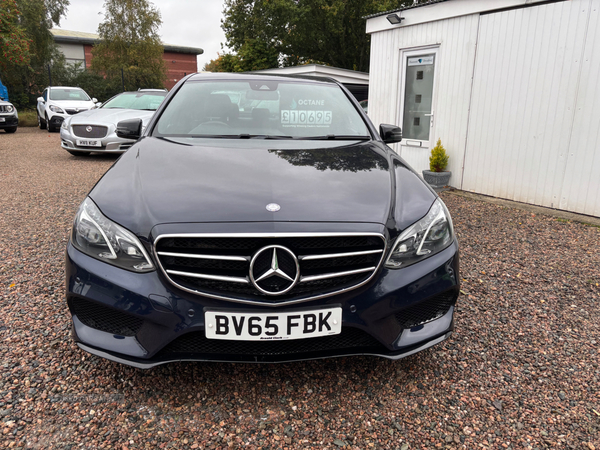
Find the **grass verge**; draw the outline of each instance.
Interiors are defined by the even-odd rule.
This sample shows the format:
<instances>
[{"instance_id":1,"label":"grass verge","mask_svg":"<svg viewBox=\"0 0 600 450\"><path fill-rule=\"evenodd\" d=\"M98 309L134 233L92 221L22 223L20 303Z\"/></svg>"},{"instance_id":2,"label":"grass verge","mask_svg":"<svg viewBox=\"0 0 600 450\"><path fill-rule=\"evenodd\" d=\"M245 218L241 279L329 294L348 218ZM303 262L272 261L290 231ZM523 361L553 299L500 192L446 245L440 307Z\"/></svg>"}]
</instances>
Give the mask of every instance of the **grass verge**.
<instances>
[{"instance_id":1,"label":"grass verge","mask_svg":"<svg viewBox=\"0 0 600 450\"><path fill-rule=\"evenodd\" d=\"M18 112L19 116L19 127L37 127L38 123L37 122L37 114L35 110L23 110Z\"/></svg>"}]
</instances>

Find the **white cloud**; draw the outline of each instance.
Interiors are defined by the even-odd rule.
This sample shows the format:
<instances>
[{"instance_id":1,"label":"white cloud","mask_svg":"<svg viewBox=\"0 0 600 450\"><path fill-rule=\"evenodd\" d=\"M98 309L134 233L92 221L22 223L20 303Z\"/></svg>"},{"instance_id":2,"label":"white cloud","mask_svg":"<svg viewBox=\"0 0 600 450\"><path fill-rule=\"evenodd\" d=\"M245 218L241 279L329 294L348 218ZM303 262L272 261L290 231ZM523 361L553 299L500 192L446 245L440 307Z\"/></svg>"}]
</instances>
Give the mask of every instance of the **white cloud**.
<instances>
[{"instance_id":1,"label":"white cloud","mask_svg":"<svg viewBox=\"0 0 600 450\"><path fill-rule=\"evenodd\" d=\"M198 70L201 70L204 64L217 57L217 52L221 52L221 43L225 43L225 37L220 25L222 16L223 0L155 0L153 5L160 10L163 23L160 30L161 38L164 42L173 45L203 48L204 53L198 57ZM66 17L61 21L60 28L67 30L96 33L99 23L103 20L104 0L71 0Z\"/></svg>"}]
</instances>

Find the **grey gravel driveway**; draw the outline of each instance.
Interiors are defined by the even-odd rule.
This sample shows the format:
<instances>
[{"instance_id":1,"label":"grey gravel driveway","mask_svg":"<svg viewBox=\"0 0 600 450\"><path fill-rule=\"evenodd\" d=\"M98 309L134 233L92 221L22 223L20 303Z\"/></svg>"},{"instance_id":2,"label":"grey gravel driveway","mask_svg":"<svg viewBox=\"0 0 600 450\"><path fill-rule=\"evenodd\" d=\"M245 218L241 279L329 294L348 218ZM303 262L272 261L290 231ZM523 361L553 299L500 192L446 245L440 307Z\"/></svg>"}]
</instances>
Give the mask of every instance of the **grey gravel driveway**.
<instances>
[{"instance_id":1,"label":"grey gravel driveway","mask_svg":"<svg viewBox=\"0 0 600 450\"><path fill-rule=\"evenodd\" d=\"M498 448L547 448L600 449L600 286L600 229L444 193L461 245L463 290L456 317L456 332L448 342L398 362L359 357L276 365L178 363L144 372L89 356L78 349L69 339L70 324L64 299L64 249L75 210L93 184L116 159L109 156L74 157L59 148L59 135L21 127L15 135L0 134L0 448L76 449L191 448L344 448L363 449Z\"/></svg>"}]
</instances>

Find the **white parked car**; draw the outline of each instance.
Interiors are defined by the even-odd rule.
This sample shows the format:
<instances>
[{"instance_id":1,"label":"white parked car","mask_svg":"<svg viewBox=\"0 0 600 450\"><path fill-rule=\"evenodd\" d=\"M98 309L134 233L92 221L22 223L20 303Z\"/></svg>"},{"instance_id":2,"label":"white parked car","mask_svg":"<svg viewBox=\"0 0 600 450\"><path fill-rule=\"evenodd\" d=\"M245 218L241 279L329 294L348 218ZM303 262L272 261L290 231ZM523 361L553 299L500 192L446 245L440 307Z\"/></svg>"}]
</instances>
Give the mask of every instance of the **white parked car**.
<instances>
[{"instance_id":1,"label":"white parked car","mask_svg":"<svg viewBox=\"0 0 600 450\"><path fill-rule=\"evenodd\" d=\"M17 129L19 119L18 118L18 114L16 109L12 103L5 101L0 97L0 130L3 130L7 133L14 133Z\"/></svg>"},{"instance_id":2,"label":"white parked car","mask_svg":"<svg viewBox=\"0 0 600 450\"><path fill-rule=\"evenodd\" d=\"M37 99L37 111L38 125L40 129L44 129L48 128L50 132L59 130L62 123L68 117L90 109L94 106L97 101L95 98L90 98L86 92L82 89L77 87L70 87L58 86L56 87L47 87L43 92L42 96Z\"/></svg>"},{"instance_id":3,"label":"white parked car","mask_svg":"<svg viewBox=\"0 0 600 450\"><path fill-rule=\"evenodd\" d=\"M113 97L99 107L68 118L62 123L60 132L62 148L74 155L85 156L92 152L105 152L122 153L132 146L135 140L118 137L116 131L118 122L131 119L141 119L143 126L147 124L167 95L167 90L149 89L144 89L138 91L124 92Z\"/></svg>"}]
</instances>

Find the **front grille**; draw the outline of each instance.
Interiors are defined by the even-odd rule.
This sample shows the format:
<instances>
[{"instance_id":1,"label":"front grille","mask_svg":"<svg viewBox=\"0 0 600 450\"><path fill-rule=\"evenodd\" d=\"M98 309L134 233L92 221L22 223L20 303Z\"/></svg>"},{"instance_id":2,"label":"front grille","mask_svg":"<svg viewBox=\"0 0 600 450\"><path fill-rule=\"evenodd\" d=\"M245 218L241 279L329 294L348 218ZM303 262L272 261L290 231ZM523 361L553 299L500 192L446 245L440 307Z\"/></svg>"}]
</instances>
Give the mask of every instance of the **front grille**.
<instances>
[{"instance_id":1,"label":"front grille","mask_svg":"<svg viewBox=\"0 0 600 450\"><path fill-rule=\"evenodd\" d=\"M186 334L176 339L157 354L157 358L166 357L171 357L175 355L184 356L217 354L221 356L227 355L238 356L242 355L273 356L290 354L315 353L331 351L350 350L358 353L362 351L379 352L389 352L382 344L364 331L354 328L344 327L341 334L308 339L269 341L243 341L207 339L203 332L194 332Z\"/></svg>"},{"instance_id":2,"label":"front grille","mask_svg":"<svg viewBox=\"0 0 600 450\"><path fill-rule=\"evenodd\" d=\"M66 113L70 115L74 115L82 112L87 111L87 107L86 109L77 109L79 110L73 109L65 109Z\"/></svg>"},{"instance_id":3,"label":"front grille","mask_svg":"<svg viewBox=\"0 0 600 450\"><path fill-rule=\"evenodd\" d=\"M84 325L98 330L117 335L126 336L135 336L143 324L143 320L139 318L90 301L78 298L74 298L71 302L74 313Z\"/></svg>"},{"instance_id":4,"label":"front grille","mask_svg":"<svg viewBox=\"0 0 600 450\"><path fill-rule=\"evenodd\" d=\"M401 327L406 329L421 325L441 317L447 313L451 306L455 305L457 297L456 292L452 291L435 296L418 304L405 309L399 312L395 313L396 320Z\"/></svg>"},{"instance_id":5,"label":"front grille","mask_svg":"<svg viewBox=\"0 0 600 450\"><path fill-rule=\"evenodd\" d=\"M107 135L108 129L106 126L88 125L72 125L73 134L79 137L86 138L102 138ZM87 131L87 127L91 127L91 131Z\"/></svg>"},{"instance_id":6,"label":"front grille","mask_svg":"<svg viewBox=\"0 0 600 450\"><path fill-rule=\"evenodd\" d=\"M298 236L281 234L276 237L249 237L232 235L225 237L196 236L166 237L157 239L155 250L162 268L172 283L187 290L244 301L272 303L303 300L322 295L330 295L339 291L356 287L367 281L378 267L384 255L385 241L381 235L322 235ZM299 275L296 284L288 290L292 283L284 278L275 276L261 282L261 287L266 293L256 288L250 277L250 266L254 256L267 246L275 246L282 248L277 255L279 268L286 274L295 274L295 258L286 251L291 251L298 261ZM254 263L254 276L266 273L272 265L270 249L262 259L256 256Z\"/></svg>"}]
</instances>

